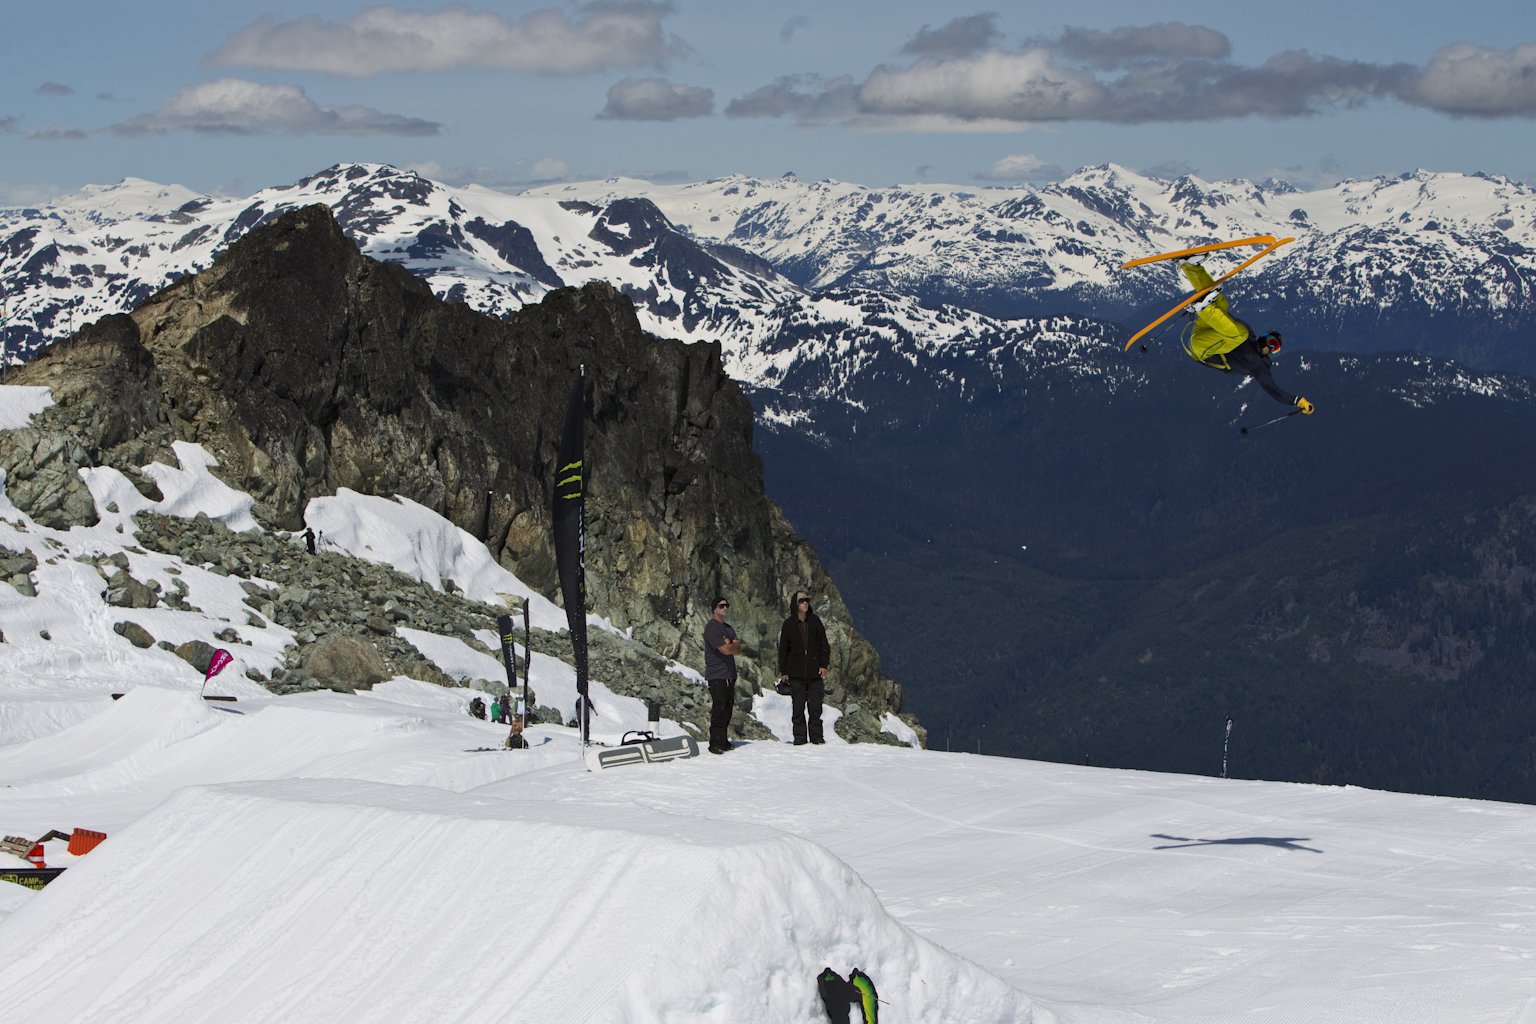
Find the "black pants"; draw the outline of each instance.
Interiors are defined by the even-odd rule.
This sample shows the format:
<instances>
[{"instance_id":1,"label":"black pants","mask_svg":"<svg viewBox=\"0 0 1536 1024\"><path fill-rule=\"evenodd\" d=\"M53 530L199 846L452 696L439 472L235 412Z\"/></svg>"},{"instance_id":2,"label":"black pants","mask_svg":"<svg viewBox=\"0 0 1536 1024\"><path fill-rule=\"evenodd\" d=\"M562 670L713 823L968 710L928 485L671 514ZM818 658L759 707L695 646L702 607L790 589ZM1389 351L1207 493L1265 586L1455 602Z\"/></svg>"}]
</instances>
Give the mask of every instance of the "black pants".
<instances>
[{"instance_id":1,"label":"black pants","mask_svg":"<svg viewBox=\"0 0 1536 1024\"><path fill-rule=\"evenodd\" d=\"M792 724L793 738L796 743L804 743L808 740L813 743L823 743L822 711L825 692L825 681L819 677L812 679L790 679L792 703Z\"/></svg>"},{"instance_id":2,"label":"black pants","mask_svg":"<svg viewBox=\"0 0 1536 1024\"><path fill-rule=\"evenodd\" d=\"M729 747L728 729L734 708L735 694L735 680L712 679L708 681L711 698L711 711L709 737L709 747L714 748L724 748Z\"/></svg>"}]
</instances>

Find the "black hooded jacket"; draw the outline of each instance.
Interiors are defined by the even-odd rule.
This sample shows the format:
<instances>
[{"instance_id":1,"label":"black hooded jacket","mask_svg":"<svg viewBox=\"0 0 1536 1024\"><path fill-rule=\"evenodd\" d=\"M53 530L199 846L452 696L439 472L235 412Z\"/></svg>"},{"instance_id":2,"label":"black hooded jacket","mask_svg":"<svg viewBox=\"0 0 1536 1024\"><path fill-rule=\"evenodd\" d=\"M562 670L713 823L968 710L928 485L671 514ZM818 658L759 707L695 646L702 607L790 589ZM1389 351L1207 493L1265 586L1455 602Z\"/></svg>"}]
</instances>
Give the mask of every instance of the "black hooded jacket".
<instances>
[{"instance_id":1,"label":"black hooded jacket","mask_svg":"<svg viewBox=\"0 0 1536 1024\"><path fill-rule=\"evenodd\" d=\"M1276 401L1286 405L1297 405L1296 396L1278 386L1272 375L1268 356L1261 347L1259 341L1250 332L1250 336L1244 343L1224 356L1232 369L1253 378L1260 388Z\"/></svg>"},{"instance_id":2,"label":"black hooded jacket","mask_svg":"<svg viewBox=\"0 0 1536 1024\"><path fill-rule=\"evenodd\" d=\"M797 615L791 614L786 620L781 630L778 647L778 666L780 675L786 675L793 679L812 680L818 678L820 669L830 666L830 647L824 626L813 610L802 624Z\"/></svg>"}]
</instances>

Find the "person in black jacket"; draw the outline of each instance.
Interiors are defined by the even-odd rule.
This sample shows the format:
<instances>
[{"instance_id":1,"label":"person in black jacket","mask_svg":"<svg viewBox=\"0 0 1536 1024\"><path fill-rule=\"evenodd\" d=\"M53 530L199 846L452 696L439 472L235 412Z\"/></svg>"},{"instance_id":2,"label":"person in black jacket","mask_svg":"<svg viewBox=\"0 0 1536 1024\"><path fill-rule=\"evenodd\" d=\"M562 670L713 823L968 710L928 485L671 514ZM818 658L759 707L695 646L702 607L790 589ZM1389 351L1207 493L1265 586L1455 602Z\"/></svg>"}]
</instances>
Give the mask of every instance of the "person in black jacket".
<instances>
[{"instance_id":1,"label":"person in black jacket","mask_svg":"<svg viewBox=\"0 0 1536 1024\"><path fill-rule=\"evenodd\" d=\"M823 624L811 608L811 599L806 592L797 590L792 600L791 611L782 628L778 646L778 664L780 680L789 682L792 701L792 724L794 745L822 744L824 739L821 715L825 692L825 680L830 660L830 647Z\"/></svg>"}]
</instances>

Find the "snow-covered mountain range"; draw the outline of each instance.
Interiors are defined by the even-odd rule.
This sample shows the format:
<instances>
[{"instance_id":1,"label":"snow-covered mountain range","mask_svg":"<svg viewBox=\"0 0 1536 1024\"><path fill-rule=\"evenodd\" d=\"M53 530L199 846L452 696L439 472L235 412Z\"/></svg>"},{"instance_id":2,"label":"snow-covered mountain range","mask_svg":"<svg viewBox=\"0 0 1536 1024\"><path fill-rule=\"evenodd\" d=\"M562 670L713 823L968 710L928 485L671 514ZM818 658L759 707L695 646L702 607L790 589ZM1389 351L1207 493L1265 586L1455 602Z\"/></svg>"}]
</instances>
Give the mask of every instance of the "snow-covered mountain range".
<instances>
[{"instance_id":1,"label":"snow-covered mountain range","mask_svg":"<svg viewBox=\"0 0 1536 1024\"><path fill-rule=\"evenodd\" d=\"M0 211L0 243L9 316L4 335L9 353L26 353L108 312L126 311L160 288L211 263L225 247L255 226L298 206L328 204L349 236L369 256L403 265L428 281L440 296L498 315L537 301L554 288L605 279L633 297L645 328L659 335L722 342L730 356L735 377L758 386L772 386L804 352L788 353L795 340L809 336L847 352L839 332L885 323L929 347L999 335L1011 340L1039 335L1040 326L1004 324L961 310L926 310L915 302L846 288L811 294L740 250L697 243L673 227L649 201L617 198L600 205L576 199L508 195L477 187L454 188L385 166L336 166L294 185L265 190L243 200L220 199L133 179L46 208ZM1064 341L1081 333L1065 323L1052 336Z\"/></svg>"},{"instance_id":2,"label":"snow-covered mountain range","mask_svg":"<svg viewBox=\"0 0 1536 1024\"><path fill-rule=\"evenodd\" d=\"M1112 166L1087 169L1046 188L972 189L938 186L874 189L840 183L734 177L672 187L625 179L562 185L513 196L477 186L456 188L383 165L347 164L237 200L131 179L38 208L0 210L0 263L6 319L0 331L8 354L22 356L107 312L123 311L182 275L208 266L223 248L254 226L295 207L324 202L366 254L405 265L443 296L495 314L518 308L557 287L608 279L634 298L646 329L665 336L721 342L733 375L754 388L780 389L789 379L829 397L883 346L908 361L943 350L1049 352L1051 362L1099 349L1121 328L1178 293L1165 267L1118 270L1128 258L1183 245L1261 233L1293 234L1298 241L1244 278L1243 309L1302 331L1308 347L1369 350L1414 348L1494 367L1536 370L1532 352L1511 340L1530 317L1536 278L1536 192L1505 179L1424 172L1303 193L1280 183L1162 181ZM1122 382L1129 372L1111 363L1103 370ZM1459 324L1436 343L1436 324Z\"/></svg>"},{"instance_id":3,"label":"snow-covered mountain range","mask_svg":"<svg viewBox=\"0 0 1536 1024\"><path fill-rule=\"evenodd\" d=\"M1244 314L1286 326L1309 347L1347 351L1422 350L1490 367L1536 371L1536 352L1526 339L1536 297L1536 190L1506 178L1422 171L1301 191L1283 182L1207 182L1188 176L1166 181L1107 164L1042 187L968 189L945 185L873 188L836 182L732 177L691 184L661 186L630 180L551 186L536 194L599 203L642 194L696 239L746 248L806 288L869 288L911 296L932 307L947 303L1005 318L1065 313L1133 323L1167 307L1181 287L1163 265L1123 272L1124 262L1156 252L1259 234L1294 237L1296 242L1243 278L1239 292Z\"/></svg>"},{"instance_id":4,"label":"snow-covered mountain range","mask_svg":"<svg viewBox=\"0 0 1536 1024\"><path fill-rule=\"evenodd\" d=\"M1306 193L1282 182L1207 182L1188 176L1172 180L1150 178L1116 165L1082 169L1060 183L1034 187L967 189L944 185L873 188L830 181L733 177L666 187L628 179L553 186L531 193L604 204L623 197L644 196L697 239L740 246L759 255L791 279L812 288L862 287L920 296L944 296L971 308L1027 309L1050 303L1061 309L1063 295L1121 307L1170 290L1157 273L1123 274L1122 263L1157 251L1265 233L1296 236L1299 244L1253 274L1277 282L1307 279L1337 265L1349 280L1362 284L1408 254L1419 264L1444 269L1413 282L1413 296L1440 305L1455 301L1451 280L1466 270L1503 263L1528 273L1536 266L1536 191L1509 179L1420 171L1391 179L1356 180ZM1491 281L1482 295L1490 309L1511 309L1528 297L1523 290ZM1383 306L1407 294L1378 294Z\"/></svg>"}]
</instances>

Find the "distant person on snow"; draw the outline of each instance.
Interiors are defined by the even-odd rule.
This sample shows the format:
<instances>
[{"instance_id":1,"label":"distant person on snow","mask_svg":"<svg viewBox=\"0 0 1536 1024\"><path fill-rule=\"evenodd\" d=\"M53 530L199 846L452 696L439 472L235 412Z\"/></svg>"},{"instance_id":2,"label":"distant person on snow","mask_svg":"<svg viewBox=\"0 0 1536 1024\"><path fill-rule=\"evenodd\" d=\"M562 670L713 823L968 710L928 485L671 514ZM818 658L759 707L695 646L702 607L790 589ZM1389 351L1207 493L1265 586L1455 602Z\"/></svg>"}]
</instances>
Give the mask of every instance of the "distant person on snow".
<instances>
[{"instance_id":1,"label":"distant person on snow","mask_svg":"<svg viewBox=\"0 0 1536 1024\"><path fill-rule=\"evenodd\" d=\"M1294 406L1303 414L1312 414L1315 406L1304 397L1294 395L1279 387L1272 376L1269 357L1281 349L1281 334L1276 330L1257 338L1248 324L1230 315L1227 297L1214 288L1188 308L1194 317L1194 324L1184 349L1194 358L1203 364L1227 373L1238 371L1254 379L1267 394L1281 404ZM1202 264L1186 257L1174 262L1195 291L1212 287L1213 280Z\"/></svg>"},{"instance_id":2,"label":"distant person on snow","mask_svg":"<svg viewBox=\"0 0 1536 1024\"><path fill-rule=\"evenodd\" d=\"M306 545L307 550L310 555L316 554L316 535L312 529L307 526L302 534Z\"/></svg>"},{"instance_id":3,"label":"distant person on snow","mask_svg":"<svg viewBox=\"0 0 1536 1024\"><path fill-rule=\"evenodd\" d=\"M734 657L742 653L742 645L733 627L725 621L730 609L729 600L717 595L711 606L711 617L702 631L705 651L705 675L711 697L711 710L708 751L720 755L732 750L728 732L734 704L737 673Z\"/></svg>"},{"instance_id":4,"label":"distant person on snow","mask_svg":"<svg viewBox=\"0 0 1536 1024\"><path fill-rule=\"evenodd\" d=\"M780 681L788 680L792 702L792 733L794 745L824 743L822 716L826 677L830 659L830 647L823 623L812 609L810 595L798 589L791 600L790 614L782 626L778 646L778 666Z\"/></svg>"}]
</instances>

